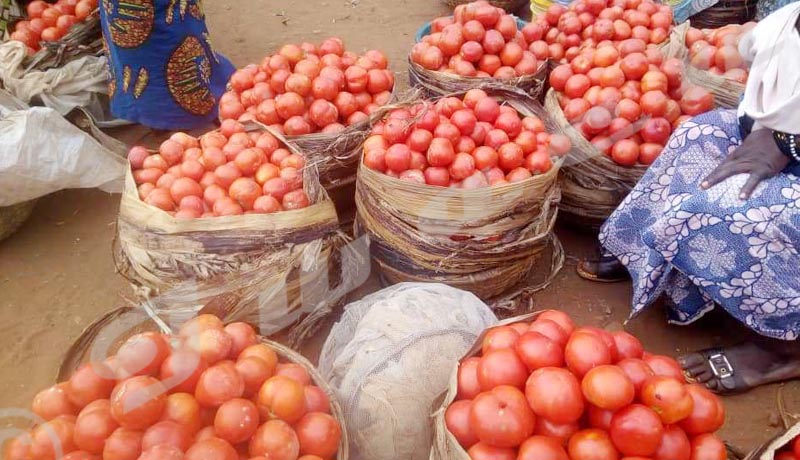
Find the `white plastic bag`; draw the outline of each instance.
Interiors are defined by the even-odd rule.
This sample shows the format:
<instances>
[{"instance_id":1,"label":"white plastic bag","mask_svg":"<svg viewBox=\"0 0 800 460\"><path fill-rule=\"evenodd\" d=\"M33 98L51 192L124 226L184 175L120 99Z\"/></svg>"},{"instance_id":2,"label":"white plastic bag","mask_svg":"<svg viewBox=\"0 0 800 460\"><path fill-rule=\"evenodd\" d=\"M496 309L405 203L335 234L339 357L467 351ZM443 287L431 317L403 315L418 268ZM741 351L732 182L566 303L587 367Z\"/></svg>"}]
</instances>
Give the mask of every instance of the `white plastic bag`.
<instances>
[{"instance_id":1,"label":"white plastic bag","mask_svg":"<svg viewBox=\"0 0 800 460\"><path fill-rule=\"evenodd\" d=\"M26 72L23 63L27 53L25 45L15 40L0 44L0 80L7 90L26 103L30 103L35 99L39 99L46 106L54 109L64 116L76 107L91 108L94 114L98 110L99 96L107 95L109 74L106 57L86 56L71 61L60 67L44 71L34 70Z\"/></svg>"},{"instance_id":2,"label":"white plastic bag","mask_svg":"<svg viewBox=\"0 0 800 460\"><path fill-rule=\"evenodd\" d=\"M98 187L107 192L121 192L127 162L122 155L113 152L89 135L72 124L53 109L39 107L25 108L25 104L0 90L0 207L7 206L37 198L62 189L73 188L91 188Z\"/></svg>"},{"instance_id":3,"label":"white plastic bag","mask_svg":"<svg viewBox=\"0 0 800 460\"><path fill-rule=\"evenodd\" d=\"M446 390L454 363L466 353L483 330L497 323L497 319L490 309L474 295L442 284L424 283L401 283L378 292L348 305L341 320L335 324L323 347L319 362L319 371L335 390L343 408L350 438L351 460L427 460L432 440L431 407L436 397Z\"/></svg>"}]
</instances>

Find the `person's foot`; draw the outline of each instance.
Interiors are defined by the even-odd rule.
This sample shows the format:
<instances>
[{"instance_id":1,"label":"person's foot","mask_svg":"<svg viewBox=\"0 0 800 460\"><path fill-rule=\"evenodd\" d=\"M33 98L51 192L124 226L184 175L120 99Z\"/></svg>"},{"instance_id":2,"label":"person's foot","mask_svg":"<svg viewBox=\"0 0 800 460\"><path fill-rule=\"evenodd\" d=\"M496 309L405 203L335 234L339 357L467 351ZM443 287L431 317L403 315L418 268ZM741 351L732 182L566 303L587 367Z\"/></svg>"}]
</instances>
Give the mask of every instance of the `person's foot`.
<instances>
[{"instance_id":1,"label":"person's foot","mask_svg":"<svg viewBox=\"0 0 800 460\"><path fill-rule=\"evenodd\" d=\"M623 264L615 257L611 256L604 256L594 259L584 259L579 261L576 269L579 276L590 281L611 283L616 282L623 281L629 277L627 270Z\"/></svg>"},{"instance_id":2,"label":"person's foot","mask_svg":"<svg viewBox=\"0 0 800 460\"><path fill-rule=\"evenodd\" d=\"M705 386L710 390L719 394L728 394L745 392L759 386L794 379L800 377L800 361L798 357L799 343L771 341L763 343L748 342L721 349L708 349L681 356L678 360L687 378Z\"/></svg>"}]
</instances>

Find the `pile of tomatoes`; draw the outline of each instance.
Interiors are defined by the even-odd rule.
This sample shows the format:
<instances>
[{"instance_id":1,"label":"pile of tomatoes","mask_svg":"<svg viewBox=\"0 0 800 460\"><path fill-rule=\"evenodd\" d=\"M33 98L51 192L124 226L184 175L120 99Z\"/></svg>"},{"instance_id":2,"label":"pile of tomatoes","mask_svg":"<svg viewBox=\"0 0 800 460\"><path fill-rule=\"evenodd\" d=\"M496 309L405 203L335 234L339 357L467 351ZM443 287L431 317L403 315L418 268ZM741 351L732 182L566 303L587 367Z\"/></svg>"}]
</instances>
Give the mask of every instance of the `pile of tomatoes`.
<instances>
[{"instance_id":1,"label":"pile of tomatoes","mask_svg":"<svg viewBox=\"0 0 800 460\"><path fill-rule=\"evenodd\" d=\"M516 18L508 14L501 8L494 7L484 0L480 0L468 4L456 6L453 17L440 17L431 22L431 34L427 35L413 47L410 60L426 69L450 73L466 77L473 77L507 79L535 74L541 63L529 49L529 43L523 30L519 30Z\"/></svg>"},{"instance_id":2,"label":"pile of tomatoes","mask_svg":"<svg viewBox=\"0 0 800 460\"><path fill-rule=\"evenodd\" d=\"M34 0L27 5L27 19L17 23L14 30L10 35L10 39L22 42L29 48L29 55L40 49L40 41L53 42L62 38L73 25L86 19L98 6L98 0L58 0L54 5L41 0Z\"/></svg>"},{"instance_id":3,"label":"pile of tomatoes","mask_svg":"<svg viewBox=\"0 0 800 460\"><path fill-rule=\"evenodd\" d=\"M530 50L539 59L549 58L559 62L570 62L586 48L599 48L608 44L615 45L627 40L636 39L645 44L650 53L656 52L658 46L668 39L673 19L671 6L648 0L582 0L571 2L568 8L554 2L544 14L539 15L534 22L524 29L526 37L531 43Z\"/></svg>"},{"instance_id":4,"label":"pile of tomatoes","mask_svg":"<svg viewBox=\"0 0 800 460\"><path fill-rule=\"evenodd\" d=\"M520 322L491 329L485 334L480 355L463 360L458 368L457 398L445 412L446 427L473 460L675 460L726 460L726 447L714 434L724 423L725 412L720 400L701 385L687 385L677 362L670 357L648 354L636 338L624 332L611 333L590 327L577 328L568 315L559 311L545 311L531 323Z\"/></svg>"},{"instance_id":5,"label":"pile of tomatoes","mask_svg":"<svg viewBox=\"0 0 800 460\"><path fill-rule=\"evenodd\" d=\"M689 28L686 35L686 45L689 49L691 66L708 71L743 84L747 83L748 73L747 66L739 51L739 42L744 35L755 27L756 22L749 22L743 25L735 24L712 30Z\"/></svg>"},{"instance_id":6,"label":"pile of tomatoes","mask_svg":"<svg viewBox=\"0 0 800 460\"><path fill-rule=\"evenodd\" d=\"M376 124L371 135L363 145L363 161L367 167L399 179L415 183L435 186L473 189L518 182L548 171L552 168L551 156L563 156L570 150L571 144L567 136L547 133L543 121L534 115L521 118L516 109L501 104L482 90L474 89L467 92L463 98L445 97L434 104L427 102L390 112L386 120Z\"/></svg>"},{"instance_id":7,"label":"pile of tomatoes","mask_svg":"<svg viewBox=\"0 0 800 460\"><path fill-rule=\"evenodd\" d=\"M176 218L186 219L259 213L271 213L305 208L311 203L303 187L304 157L283 148L277 139L268 132L247 132L241 123L226 119L218 131L207 133L198 139L183 133L176 133L160 145L158 152L149 153L144 147L136 146L130 150L128 156L140 199L148 204L168 212Z\"/></svg>"},{"instance_id":8,"label":"pile of tomatoes","mask_svg":"<svg viewBox=\"0 0 800 460\"><path fill-rule=\"evenodd\" d=\"M177 338L150 332L135 335L125 342L115 355L102 362L82 365L68 380L40 392L34 399L32 410L45 422L9 441L3 450L5 460L55 460L210 460L238 460L243 457L255 460L331 460L336 456L341 435L340 423L332 417L328 395L313 383L306 369L295 363L279 363L276 351L259 341L252 327L244 323L233 323L225 326L214 315L202 315L184 324Z\"/></svg>"},{"instance_id":9,"label":"pile of tomatoes","mask_svg":"<svg viewBox=\"0 0 800 460\"><path fill-rule=\"evenodd\" d=\"M795 439L790 442L778 451L774 456L775 460L795 460L800 459L800 437L796 437Z\"/></svg>"},{"instance_id":10,"label":"pile of tomatoes","mask_svg":"<svg viewBox=\"0 0 800 460\"><path fill-rule=\"evenodd\" d=\"M328 38L318 46L309 43L284 45L276 54L264 58L260 65L251 64L235 72L229 81L229 91L220 98L220 119L225 120L230 119L242 121L254 119L288 135L294 136L320 132L333 133L342 131L345 127L367 120L370 114L389 102L394 85L394 75L388 68L388 60L381 51L371 50L360 56L346 50L340 38Z\"/></svg>"}]
</instances>

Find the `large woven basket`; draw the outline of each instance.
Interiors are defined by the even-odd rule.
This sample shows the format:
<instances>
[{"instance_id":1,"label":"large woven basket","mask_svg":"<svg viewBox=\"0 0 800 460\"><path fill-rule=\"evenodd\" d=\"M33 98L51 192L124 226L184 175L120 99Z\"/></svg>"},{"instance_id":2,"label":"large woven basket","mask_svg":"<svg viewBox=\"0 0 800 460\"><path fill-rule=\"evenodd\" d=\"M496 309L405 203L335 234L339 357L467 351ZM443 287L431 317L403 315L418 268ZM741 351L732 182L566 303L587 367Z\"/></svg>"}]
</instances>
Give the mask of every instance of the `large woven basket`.
<instances>
[{"instance_id":1,"label":"large woven basket","mask_svg":"<svg viewBox=\"0 0 800 460\"><path fill-rule=\"evenodd\" d=\"M730 24L743 24L754 19L757 12L758 0L720 0L716 5L704 10L690 18L692 26L699 28L718 28Z\"/></svg>"},{"instance_id":2,"label":"large woven basket","mask_svg":"<svg viewBox=\"0 0 800 460\"><path fill-rule=\"evenodd\" d=\"M494 6L502 8L510 13L516 11L524 5L528 3L528 0L489 0L489 3ZM445 0L445 2L449 7L454 8L459 5L464 4L470 3L475 0Z\"/></svg>"},{"instance_id":3,"label":"large woven basket","mask_svg":"<svg viewBox=\"0 0 800 460\"><path fill-rule=\"evenodd\" d=\"M18 230L30 216L36 204L36 199L4 207L0 207L0 241L2 241L10 236Z\"/></svg>"}]
</instances>

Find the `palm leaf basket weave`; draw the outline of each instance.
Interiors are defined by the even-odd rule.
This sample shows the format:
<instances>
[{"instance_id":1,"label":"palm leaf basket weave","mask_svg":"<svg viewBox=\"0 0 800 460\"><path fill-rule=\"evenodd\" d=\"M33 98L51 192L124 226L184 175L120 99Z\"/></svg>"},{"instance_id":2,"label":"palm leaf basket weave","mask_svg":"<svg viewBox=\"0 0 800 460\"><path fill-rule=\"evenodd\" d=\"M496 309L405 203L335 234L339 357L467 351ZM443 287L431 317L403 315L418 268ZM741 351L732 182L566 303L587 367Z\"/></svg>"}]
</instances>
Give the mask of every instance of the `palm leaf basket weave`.
<instances>
[{"instance_id":1,"label":"palm leaf basket weave","mask_svg":"<svg viewBox=\"0 0 800 460\"><path fill-rule=\"evenodd\" d=\"M0 242L4 240L16 232L25 222L30 216L36 204L36 200L27 201L9 206L0 207Z\"/></svg>"},{"instance_id":2,"label":"palm leaf basket weave","mask_svg":"<svg viewBox=\"0 0 800 460\"><path fill-rule=\"evenodd\" d=\"M693 26L700 28L706 28L715 29L730 24L743 24L756 18L758 0L720 0L718 3L690 17Z\"/></svg>"}]
</instances>

